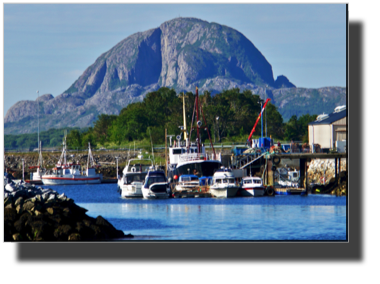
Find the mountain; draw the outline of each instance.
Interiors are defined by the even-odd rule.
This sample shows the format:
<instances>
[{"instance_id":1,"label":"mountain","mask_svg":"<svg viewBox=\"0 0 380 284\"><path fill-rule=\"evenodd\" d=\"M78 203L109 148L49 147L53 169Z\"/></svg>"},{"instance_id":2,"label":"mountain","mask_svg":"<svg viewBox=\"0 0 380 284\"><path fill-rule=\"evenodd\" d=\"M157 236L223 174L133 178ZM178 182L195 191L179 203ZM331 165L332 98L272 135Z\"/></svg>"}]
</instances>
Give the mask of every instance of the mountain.
<instances>
[{"instance_id":1,"label":"mountain","mask_svg":"<svg viewBox=\"0 0 380 284\"><path fill-rule=\"evenodd\" d=\"M318 88L313 91L299 90L284 76L280 76L274 81L272 67L258 49L241 33L229 27L192 18L177 18L166 22L157 28L131 35L97 58L94 64L88 67L80 77L62 94L55 97L48 94L40 97L38 101L20 101L9 109L4 120L4 134L36 132L37 105L40 112L40 131L52 128L73 127L84 127L91 126L99 114L118 114L120 110L130 103L142 100L147 93L162 87L169 87L179 91L194 91L197 85L201 93L206 90L214 94L223 90L233 88L248 89L262 96L272 97L274 105L280 106L284 113L291 113L292 104L286 103L293 100L291 94L298 96L307 104L308 93L313 93L312 99L322 100L324 106L329 107L331 99L328 92ZM345 102L345 88L338 89L333 93L340 98L332 102ZM337 105L330 105L332 109Z\"/></svg>"}]
</instances>

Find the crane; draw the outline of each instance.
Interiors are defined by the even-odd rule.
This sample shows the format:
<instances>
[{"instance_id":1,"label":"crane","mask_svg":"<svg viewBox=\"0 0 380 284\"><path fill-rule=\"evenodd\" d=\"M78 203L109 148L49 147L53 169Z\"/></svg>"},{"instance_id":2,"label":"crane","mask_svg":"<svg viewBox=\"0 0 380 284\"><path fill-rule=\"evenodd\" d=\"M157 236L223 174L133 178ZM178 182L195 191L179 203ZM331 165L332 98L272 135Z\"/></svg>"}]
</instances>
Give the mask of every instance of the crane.
<instances>
[{"instance_id":1,"label":"crane","mask_svg":"<svg viewBox=\"0 0 380 284\"><path fill-rule=\"evenodd\" d=\"M249 144L249 146L251 142L251 138L253 134L255 131L255 129L259 120L262 115L267 104L271 99L269 97L265 102L257 119L249 136L247 140L247 141Z\"/></svg>"}]
</instances>

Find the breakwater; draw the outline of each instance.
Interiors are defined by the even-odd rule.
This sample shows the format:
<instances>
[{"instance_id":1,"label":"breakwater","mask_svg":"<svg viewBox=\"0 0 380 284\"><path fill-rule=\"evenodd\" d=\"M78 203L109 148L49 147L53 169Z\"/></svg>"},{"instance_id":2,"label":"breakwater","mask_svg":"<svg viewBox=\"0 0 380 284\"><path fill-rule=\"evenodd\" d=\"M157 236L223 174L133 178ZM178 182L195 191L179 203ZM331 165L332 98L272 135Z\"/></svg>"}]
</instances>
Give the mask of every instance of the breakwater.
<instances>
[{"instance_id":1,"label":"breakwater","mask_svg":"<svg viewBox=\"0 0 380 284\"><path fill-rule=\"evenodd\" d=\"M92 241L96 241L126 238L132 238L132 235L125 235L122 231L115 228L107 220L100 216L96 218L91 217L86 214L87 210L75 204L74 200L51 189L46 189L22 182L16 183L6 178L4 180L4 241Z\"/></svg>"},{"instance_id":2,"label":"breakwater","mask_svg":"<svg viewBox=\"0 0 380 284\"><path fill-rule=\"evenodd\" d=\"M29 167L38 165L38 153L5 153L4 158L4 164L7 171L10 174L16 179L22 179L22 161L24 158L24 175L25 179L29 179L31 171L35 173L36 169L30 169ZM93 154L95 160L101 167L96 171L102 174L104 178L116 178L116 161L115 156L119 157L118 165L119 163L119 174L120 174L128 160L128 154L124 151L118 151L116 152L97 152ZM43 166L48 169L54 168L60 157L61 153L57 152L43 152ZM84 167L87 163L87 159L88 157L87 152L69 152L70 155L74 155L73 159L67 160L70 162L74 161Z\"/></svg>"}]
</instances>

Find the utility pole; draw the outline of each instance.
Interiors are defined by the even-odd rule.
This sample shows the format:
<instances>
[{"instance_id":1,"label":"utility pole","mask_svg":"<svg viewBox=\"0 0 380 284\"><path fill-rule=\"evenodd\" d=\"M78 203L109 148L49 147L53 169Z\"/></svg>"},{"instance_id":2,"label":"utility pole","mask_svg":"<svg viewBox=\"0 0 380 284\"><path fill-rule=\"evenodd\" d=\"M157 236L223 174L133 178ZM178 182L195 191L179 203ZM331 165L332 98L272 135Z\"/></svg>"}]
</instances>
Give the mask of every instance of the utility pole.
<instances>
[{"instance_id":1,"label":"utility pole","mask_svg":"<svg viewBox=\"0 0 380 284\"><path fill-rule=\"evenodd\" d=\"M267 137L267 120L266 111L265 114L265 137ZM265 88L265 101L267 98L267 91ZM268 85L265 86L268 87Z\"/></svg>"}]
</instances>

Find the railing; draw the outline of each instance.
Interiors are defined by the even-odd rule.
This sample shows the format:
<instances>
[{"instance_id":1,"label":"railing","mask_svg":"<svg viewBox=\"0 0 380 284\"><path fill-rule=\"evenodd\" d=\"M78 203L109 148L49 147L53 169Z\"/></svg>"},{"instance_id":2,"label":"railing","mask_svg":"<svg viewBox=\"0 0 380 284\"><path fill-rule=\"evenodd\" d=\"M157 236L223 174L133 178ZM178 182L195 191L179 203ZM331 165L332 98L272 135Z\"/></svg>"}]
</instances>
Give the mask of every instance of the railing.
<instances>
[{"instance_id":1,"label":"railing","mask_svg":"<svg viewBox=\"0 0 380 284\"><path fill-rule=\"evenodd\" d=\"M179 156L179 160L180 162L184 162L198 160L204 160L206 156L202 154L195 153L191 154L192 153L188 154L183 154Z\"/></svg>"}]
</instances>

